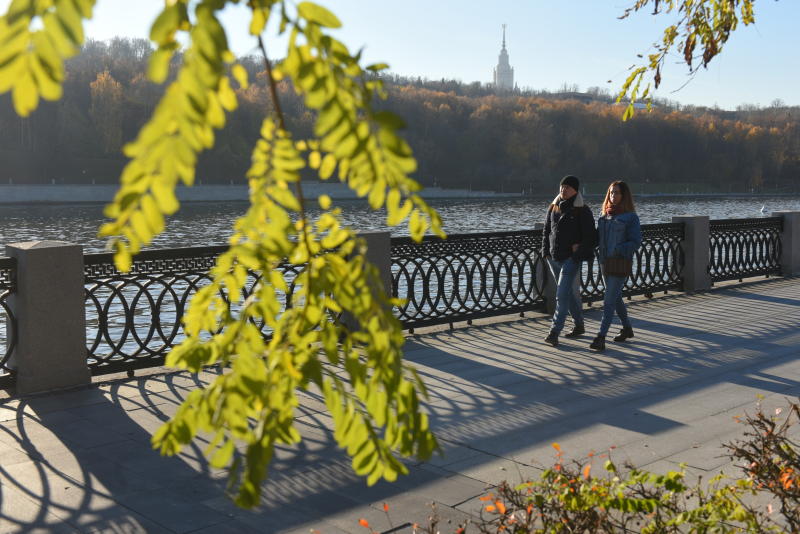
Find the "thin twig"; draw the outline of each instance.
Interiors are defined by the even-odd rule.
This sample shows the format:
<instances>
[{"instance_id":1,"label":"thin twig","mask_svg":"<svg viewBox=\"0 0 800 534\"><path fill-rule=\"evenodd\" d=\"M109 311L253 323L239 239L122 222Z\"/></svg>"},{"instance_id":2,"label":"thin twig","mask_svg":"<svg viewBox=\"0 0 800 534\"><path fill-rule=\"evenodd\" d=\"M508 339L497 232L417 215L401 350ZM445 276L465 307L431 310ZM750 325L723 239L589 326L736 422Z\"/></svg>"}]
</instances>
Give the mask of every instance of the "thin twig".
<instances>
[{"instance_id":1,"label":"thin twig","mask_svg":"<svg viewBox=\"0 0 800 534\"><path fill-rule=\"evenodd\" d=\"M276 85L273 75L272 69L262 37L259 34L258 39L259 47L262 53L264 61L272 99L274 107L274 112L277 117L281 130L286 131L286 125L283 112L281 107ZM303 224L303 230L305 241L310 254L310 249L308 239L307 227L309 222L307 219L305 209L305 200L302 189L301 180L298 179L295 185L300 206L300 217Z\"/></svg>"},{"instance_id":2,"label":"thin twig","mask_svg":"<svg viewBox=\"0 0 800 534\"><path fill-rule=\"evenodd\" d=\"M272 69L262 37L260 35L257 37L259 46L263 56L272 99L275 110L275 113L279 121L280 128L285 131L286 127L284 117L278 96L277 89L273 75Z\"/></svg>"}]
</instances>

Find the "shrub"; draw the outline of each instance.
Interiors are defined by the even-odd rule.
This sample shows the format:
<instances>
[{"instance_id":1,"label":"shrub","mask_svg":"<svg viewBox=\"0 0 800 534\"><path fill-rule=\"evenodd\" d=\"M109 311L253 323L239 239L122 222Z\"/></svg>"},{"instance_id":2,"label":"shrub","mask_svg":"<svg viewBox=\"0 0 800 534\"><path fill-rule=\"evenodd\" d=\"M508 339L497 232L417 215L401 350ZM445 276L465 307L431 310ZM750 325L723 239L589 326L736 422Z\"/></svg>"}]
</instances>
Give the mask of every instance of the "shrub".
<instances>
[{"instance_id":1,"label":"shrub","mask_svg":"<svg viewBox=\"0 0 800 534\"><path fill-rule=\"evenodd\" d=\"M556 463L535 479L516 485L503 482L493 493L483 496L479 518L458 525L455 534L464 534L469 530L487 534L623 533L640 532L649 534L696 533L731 533L800 532L800 445L791 438L799 433L800 403L790 402L788 410L780 408L768 416L759 404L756 414L739 419L747 428L742 438L726 445L731 459L741 466L745 476L735 479L719 475L705 482L701 478L691 485L687 483L685 468L659 475L627 465L620 471L608 455L590 456L582 461L564 462L560 446L555 443ZM427 534L439 534L438 521L434 512L429 524L414 530ZM762 501L774 499L781 505L777 510ZM600 476L595 475L594 464L604 461Z\"/></svg>"}]
</instances>

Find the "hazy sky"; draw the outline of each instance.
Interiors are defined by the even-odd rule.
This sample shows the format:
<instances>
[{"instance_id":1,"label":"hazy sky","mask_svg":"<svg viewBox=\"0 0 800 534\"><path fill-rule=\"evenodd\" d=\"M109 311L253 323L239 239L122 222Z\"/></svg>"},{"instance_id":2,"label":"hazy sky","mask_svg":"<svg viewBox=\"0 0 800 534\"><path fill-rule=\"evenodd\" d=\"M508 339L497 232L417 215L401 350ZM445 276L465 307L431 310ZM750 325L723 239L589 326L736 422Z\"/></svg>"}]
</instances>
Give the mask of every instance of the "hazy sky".
<instances>
[{"instance_id":1,"label":"hazy sky","mask_svg":"<svg viewBox=\"0 0 800 534\"><path fill-rule=\"evenodd\" d=\"M666 15L655 17L644 11L624 21L617 18L633 0L497 0L490 2L443 0L325 0L318 2L334 11L345 25L337 34L353 51L363 46L365 60L389 62L392 71L402 75L490 82L501 44L501 24L507 24L507 46L517 85L524 88L556 90L565 83L584 89L595 86L616 92L638 53L647 53L671 19ZM689 104L708 105L731 109L742 103L768 105L777 98L790 105L800 105L800 31L800 3L796 0L762 0L756 3L757 25L737 30L724 52L687 85L675 93L687 80L686 67L675 57L669 60L658 96ZM94 19L87 27L88 37L104 40L116 35L144 37L163 2L159 0L98 0ZM246 9L234 6L223 15L231 44L237 56L253 52L254 40L247 35ZM274 43L275 56L280 58L281 40ZM0 5L4 10L9 0L0 0Z\"/></svg>"}]
</instances>

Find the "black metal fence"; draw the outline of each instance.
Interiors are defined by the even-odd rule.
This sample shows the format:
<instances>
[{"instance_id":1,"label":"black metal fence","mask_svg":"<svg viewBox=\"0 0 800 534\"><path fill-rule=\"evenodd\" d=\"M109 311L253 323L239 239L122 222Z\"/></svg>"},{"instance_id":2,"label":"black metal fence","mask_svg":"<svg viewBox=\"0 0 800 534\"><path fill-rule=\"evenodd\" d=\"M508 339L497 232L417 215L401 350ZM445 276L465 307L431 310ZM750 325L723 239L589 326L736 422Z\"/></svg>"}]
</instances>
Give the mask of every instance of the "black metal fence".
<instances>
[{"instance_id":1,"label":"black metal fence","mask_svg":"<svg viewBox=\"0 0 800 534\"><path fill-rule=\"evenodd\" d=\"M541 257L542 233L539 229L515 232L451 235L445 240L427 236L420 244L408 238L392 238L392 295L404 299L406 303L395 312L407 329L535 310L545 310L546 261ZM675 289L680 286L684 258L681 242L685 236L682 223L642 225L643 243L634 256L633 275L628 279L624 295L651 295L655 292ZM587 302L603 300L604 286L598 262L592 261L583 265L581 276L582 299Z\"/></svg>"},{"instance_id":2,"label":"black metal fence","mask_svg":"<svg viewBox=\"0 0 800 534\"><path fill-rule=\"evenodd\" d=\"M731 219L710 221L710 258L708 271L713 282L722 281L761 275L779 274L781 270L780 264L781 248L780 235L783 229L783 219L779 217L756 219Z\"/></svg>"},{"instance_id":3,"label":"black metal fence","mask_svg":"<svg viewBox=\"0 0 800 534\"><path fill-rule=\"evenodd\" d=\"M643 295L650 297L657 291L666 291L679 288L682 281L681 273L684 263L684 253L681 243L684 238L684 225L680 223L642 225L642 246L634 253L632 274L627 280L623 292L624 296ZM604 296L604 285L598 261L592 261L585 266L581 274L581 290L583 301L588 302L602 300Z\"/></svg>"},{"instance_id":4,"label":"black metal fence","mask_svg":"<svg viewBox=\"0 0 800 534\"><path fill-rule=\"evenodd\" d=\"M180 320L191 296L209 282L209 273L218 255L227 248L223 247L190 248L147 251L138 254L129 273L120 273L114 265L113 254L89 254L84 256L88 362L92 374L101 374L161 365L170 348L180 342L183 336Z\"/></svg>"},{"instance_id":5,"label":"black metal fence","mask_svg":"<svg viewBox=\"0 0 800 534\"><path fill-rule=\"evenodd\" d=\"M406 301L394 311L406 329L545 309L547 288L546 263L541 256L542 235L540 229L516 232L450 235L445 241L428 236L419 244L408 238L391 238L391 274L393 295ZM129 273L120 273L114 266L112 254L87 254L84 258L88 364L95 375L161 365L170 349L185 338L181 318L193 294L210 282L209 271L226 246L145 251L138 255ZM710 221L710 272L714 281L780 273L782 219L778 218ZM634 270L625 287L625 295L647 294L680 288L684 254L681 244L684 238L684 224L643 225L643 243L634 258ZM0 388L14 382L8 363L16 342L17 321L10 300L16 289L16 261L0 257ZM581 274L582 298L589 302L603 299L604 286L597 262L586 263ZM236 298L221 294L232 310L253 291L261 275L250 272L244 292ZM302 266L282 265L283 273L296 277ZM291 298L291 284L283 303Z\"/></svg>"},{"instance_id":6,"label":"black metal fence","mask_svg":"<svg viewBox=\"0 0 800 534\"><path fill-rule=\"evenodd\" d=\"M408 238L392 238L391 251L392 285L393 296L403 298L406 303L395 311L406 329L540 309L544 307L543 277L544 261L540 253L542 241L541 231L516 231L518 232L450 235L446 240L428 236L419 244Z\"/></svg>"},{"instance_id":7,"label":"black metal fence","mask_svg":"<svg viewBox=\"0 0 800 534\"><path fill-rule=\"evenodd\" d=\"M112 254L90 254L84 256L88 364L93 375L98 375L161 365L170 349L181 342L185 336L181 319L192 296L210 282L210 271L219 255L227 250L227 246L213 246L144 251L137 255L129 273L121 273L115 267ZM260 274L250 272L242 294L232 298L224 289L220 296L234 312L251 293L260 279ZM279 267L290 280L288 295L278 294L286 303L294 289L291 279L295 278L301 267L285 264ZM260 325L265 335L269 335L268 328Z\"/></svg>"},{"instance_id":8,"label":"black metal fence","mask_svg":"<svg viewBox=\"0 0 800 534\"><path fill-rule=\"evenodd\" d=\"M13 373L8 364L16 343L17 321L9 301L16 288L16 261L12 258L0 257L0 388L5 388L13 383Z\"/></svg>"}]
</instances>

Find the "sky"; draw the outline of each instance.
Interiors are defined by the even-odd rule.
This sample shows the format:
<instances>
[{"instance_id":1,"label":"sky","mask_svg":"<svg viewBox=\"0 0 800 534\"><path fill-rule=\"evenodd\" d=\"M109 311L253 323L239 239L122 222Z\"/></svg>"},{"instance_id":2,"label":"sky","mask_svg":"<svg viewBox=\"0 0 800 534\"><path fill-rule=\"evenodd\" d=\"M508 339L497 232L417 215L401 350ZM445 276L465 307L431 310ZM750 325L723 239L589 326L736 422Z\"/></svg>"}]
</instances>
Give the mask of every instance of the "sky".
<instances>
[{"instance_id":1,"label":"sky","mask_svg":"<svg viewBox=\"0 0 800 534\"><path fill-rule=\"evenodd\" d=\"M387 62L395 73L432 79L456 79L466 82L492 82L492 70L497 63L502 37L501 24L507 24L506 44L518 87L556 91L565 84L584 90L596 86L616 93L640 53L648 53L672 19L670 15L653 16L646 10L624 20L617 19L634 0L496 0L492 2L469 0L318 0L339 16L345 26L334 33L353 50L363 48L365 62ZM757 25L739 28L721 54L687 83L687 68L677 55L668 60L657 96L688 104L734 109L741 104L768 106L779 98L785 105L800 105L800 32L796 31L800 16L800 3L796 0L761 0L755 3ZM87 37L104 40L117 36L147 37L149 26L163 4L163 0L97 0L93 20L86 25ZM228 7L222 16L234 54L243 55L255 52L255 40L247 34L247 9L240 6ZM279 58L286 41L267 36L267 46ZM0 5L4 10L9 0L0 0Z\"/></svg>"}]
</instances>

